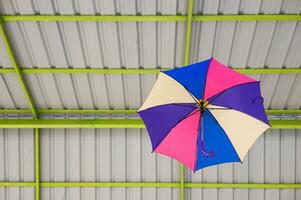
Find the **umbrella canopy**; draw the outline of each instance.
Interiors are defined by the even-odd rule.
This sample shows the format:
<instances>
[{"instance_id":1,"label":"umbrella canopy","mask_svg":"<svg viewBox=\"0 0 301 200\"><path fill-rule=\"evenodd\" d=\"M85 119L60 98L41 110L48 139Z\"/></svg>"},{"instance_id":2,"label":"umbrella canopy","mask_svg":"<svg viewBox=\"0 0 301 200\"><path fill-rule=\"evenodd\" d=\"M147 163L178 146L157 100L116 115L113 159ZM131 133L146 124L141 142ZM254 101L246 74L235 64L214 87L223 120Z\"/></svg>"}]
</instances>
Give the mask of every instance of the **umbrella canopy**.
<instances>
[{"instance_id":1,"label":"umbrella canopy","mask_svg":"<svg viewBox=\"0 0 301 200\"><path fill-rule=\"evenodd\" d=\"M212 58L210 59L184 67L163 72L160 73L156 82L148 97L138 112L144 122L151 140L153 152L163 154L178 160L194 171L213 165L230 162L241 162L256 139L270 126L264 110L263 101L260 90L260 82L236 72Z\"/></svg>"}]
</instances>

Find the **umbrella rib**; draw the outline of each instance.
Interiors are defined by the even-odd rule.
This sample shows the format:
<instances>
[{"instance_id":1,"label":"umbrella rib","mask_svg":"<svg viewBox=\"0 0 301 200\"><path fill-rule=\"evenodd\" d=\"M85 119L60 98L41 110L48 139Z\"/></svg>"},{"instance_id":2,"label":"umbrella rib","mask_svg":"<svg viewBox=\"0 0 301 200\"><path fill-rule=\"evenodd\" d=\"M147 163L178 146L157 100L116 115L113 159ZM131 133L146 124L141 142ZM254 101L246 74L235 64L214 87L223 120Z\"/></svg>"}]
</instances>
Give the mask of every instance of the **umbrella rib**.
<instances>
[{"instance_id":1,"label":"umbrella rib","mask_svg":"<svg viewBox=\"0 0 301 200\"><path fill-rule=\"evenodd\" d=\"M232 108L228 108L227 107L223 108L206 108L209 110L232 110Z\"/></svg>"},{"instance_id":2,"label":"umbrella rib","mask_svg":"<svg viewBox=\"0 0 301 200\"><path fill-rule=\"evenodd\" d=\"M249 116L262 122L270 126L271 127L273 127L269 124L268 124L260 119L257 118L253 116L238 109L226 107L222 107L224 108L207 108L205 109L212 110L231 110L236 111ZM213 105L212 103L211 105Z\"/></svg>"},{"instance_id":3,"label":"umbrella rib","mask_svg":"<svg viewBox=\"0 0 301 200\"><path fill-rule=\"evenodd\" d=\"M182 105L184 104L177 103L173 103L174 105L179 106L192 108L196 108L196 106Z\"/></svg>"},{"instance_id":4,"label":"umbrella rib","mask_svg":"<svg viewBox=\"0 0 301 200\"><path fill-rule=\"evenodd\" d=\"M192 112L183 118L177 123L179 123L189 117L193 115L198 112L200 111L198 110L196 110Z\"/></svg>"}]
</instances>

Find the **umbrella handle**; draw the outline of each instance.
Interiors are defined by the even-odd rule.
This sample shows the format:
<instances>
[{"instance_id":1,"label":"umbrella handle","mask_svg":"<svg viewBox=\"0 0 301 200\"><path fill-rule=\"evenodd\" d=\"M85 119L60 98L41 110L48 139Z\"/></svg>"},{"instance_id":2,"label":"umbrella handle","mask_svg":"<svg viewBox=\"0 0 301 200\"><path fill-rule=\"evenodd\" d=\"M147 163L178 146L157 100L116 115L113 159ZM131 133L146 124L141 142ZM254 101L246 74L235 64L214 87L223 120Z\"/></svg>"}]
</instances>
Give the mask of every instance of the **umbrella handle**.
<instances>
[{"instance_id":1,"label":"umbrella handle","mask_svg":"<svg viewBox=\"0 0 301 200\"><path fill-rule=\"evenodd\" d=\"M215 152L212 150L209 152L208 153L205 149L205 145L204 140L201 140L201 150L202 154L206 157L211 157L215 156Z\"/></svg>"}]
</instances>

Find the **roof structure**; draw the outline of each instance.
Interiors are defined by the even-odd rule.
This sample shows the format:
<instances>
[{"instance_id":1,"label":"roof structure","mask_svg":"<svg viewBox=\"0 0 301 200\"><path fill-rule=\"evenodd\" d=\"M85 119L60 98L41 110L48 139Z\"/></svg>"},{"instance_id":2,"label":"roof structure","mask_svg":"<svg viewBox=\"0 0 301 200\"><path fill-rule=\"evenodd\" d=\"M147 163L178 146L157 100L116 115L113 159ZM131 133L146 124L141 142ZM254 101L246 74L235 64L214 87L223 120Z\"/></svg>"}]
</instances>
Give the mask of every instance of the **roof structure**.
<instances>
[{"instance_id":1,"label":"roof structure","mask_svg":"<svg viewBox=\"0 0 301 200\"><path fill-rule=\"evenodd\" d=\"M301 83L301 0L226 0L124 0L66 0L62 1L48 0L0 0L0 164L0 199L121 199L301 199L301 137L300 131ZM256 143L241 164L227 164L211 167L195 174L186 169L176 161L160 155L150 154L151 148L146 131L136 113L152 87L159 71L193 63L213 57L236 70L261 81L265 107L273 128L265 133Z\"/></svg>"}]
</instances>

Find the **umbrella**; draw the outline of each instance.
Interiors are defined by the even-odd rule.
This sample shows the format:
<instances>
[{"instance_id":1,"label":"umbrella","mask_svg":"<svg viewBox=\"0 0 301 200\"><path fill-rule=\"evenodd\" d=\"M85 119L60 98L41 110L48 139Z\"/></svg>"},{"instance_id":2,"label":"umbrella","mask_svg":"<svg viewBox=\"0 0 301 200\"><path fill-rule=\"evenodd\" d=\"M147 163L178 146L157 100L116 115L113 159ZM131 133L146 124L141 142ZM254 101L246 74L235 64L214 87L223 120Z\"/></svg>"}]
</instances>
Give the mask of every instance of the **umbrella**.
<instances>
[{"instance_id":1,"label":"umbrella","mask_svg":"<svg viewBox=\"0 0 301 200\"><path fill-rule=\"evenodd\" d=\"M161 72L149 95L138 112L144 122L151 141L153 152L165 155L178 160L194 171L210 166L230 162L241 162L252 145L261 134L270 127L267 117L264 110L263 101L260 90L260 82L237 72L212 58L207 60L184 67Z\"/></svg>"}]
</instances>

